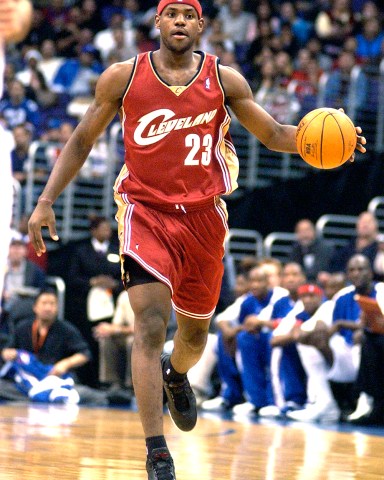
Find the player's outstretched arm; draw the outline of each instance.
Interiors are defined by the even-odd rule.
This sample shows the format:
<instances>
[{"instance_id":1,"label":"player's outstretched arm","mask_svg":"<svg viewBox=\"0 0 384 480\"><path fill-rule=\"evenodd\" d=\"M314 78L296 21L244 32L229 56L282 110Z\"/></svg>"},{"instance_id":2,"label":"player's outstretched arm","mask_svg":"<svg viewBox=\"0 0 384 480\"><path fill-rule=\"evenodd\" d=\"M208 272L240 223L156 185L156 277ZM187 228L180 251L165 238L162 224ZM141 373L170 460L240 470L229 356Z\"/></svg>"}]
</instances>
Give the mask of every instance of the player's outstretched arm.
<instances>
[{"instance_id":1,"label":"player's outstretched arm","mask_svg":"<svg viewBox=\"0 0 384 480\"><path fill-rule=\"evenodd\" d=\"M220 66L220 73L226 97L230 107L240 122L246 129L260 140L265 146L271 150L283 152L297 153L297 149L295 140L296 130L296 126L288 125L283 125L279 123L259 105L255 101L251 90L248 83L241 74L229 67Z\"/></svg>"},{"instance_id":2,"label":"player's outstretched arm","mask_svg":"<svg viewBox=\"0 0 384 480\"><path fill-rule=\"evenodd\" d=\"M230 106L240 122L248 131L254 135L269 149L282 152L297 153L296 140L296 126L290 125L283 125L274 120L262 107L255 102L253 95L248 83L242 75L229 67L220 66L220 72L226 96ZM366 140L362 135L362 128L356 127L357 141L356 149L362 153L366 152L365 144ZM354 160L354 153L350 160Z\"/></svg>"},{"instance_id":3,"label":"player's outstretched arm","mask_svg":"<svg viewBox=\"0 0 384 480\"><path fill-rule=\"evenodd\" d=\"M5 42L21 42L29 31L32 19L32 5L30 1L26 0L0 0L0 38Z\"/></svg>"},{"instance_id":4,"label":"player's outstretched arm","mask_svg":"<svg viewBox=\"0 0 384 480\"><path fill-rule=\"evenodd\" d=\"M103 73L97 83L95 97L82 120L76 128L60 154L49 177L48 181L29 220L29 233L30 239L38 256L45 252L46 248L42 238L41 229L44 225L48 227L52 239L58 240L55 225L55 217L52 206L59 195L78 172L84 163L96 140L114 118L120 107L122 97L132 70L132 61L114 64Z\"/></svg>"}]
</instances>

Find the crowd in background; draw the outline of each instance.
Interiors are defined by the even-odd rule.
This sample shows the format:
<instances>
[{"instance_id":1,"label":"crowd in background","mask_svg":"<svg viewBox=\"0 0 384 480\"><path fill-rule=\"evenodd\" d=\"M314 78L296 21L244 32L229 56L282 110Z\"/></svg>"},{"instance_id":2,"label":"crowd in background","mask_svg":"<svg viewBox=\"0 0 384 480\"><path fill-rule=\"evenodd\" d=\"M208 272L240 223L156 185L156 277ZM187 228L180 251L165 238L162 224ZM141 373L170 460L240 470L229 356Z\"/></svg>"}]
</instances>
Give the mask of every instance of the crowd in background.
<instances>
[{"instance_id":1,"label":"crowd in background","mask_svg":"<svg viewBox=\"0 0 384 480\"><path fill-rule=\"evenodd\" d=\"M317 239L313 223L303 218L296 226L297 243L293 247L289 261L283 266L273 259L246 259L236 266L236 274L224 276L222 298L204 357L191 372L191 382L200 399L202 409L232 409L237 415L286 416L294 420L337 422L340 418L370 424L384 423L383 364L383 333L370 330L352 293L361 292L374 299L381 291L376 282L384 279L383 245L374 216L363 211L356 225L356 238L342 252ZM197 48L218 55L222 64L238 69L248 79L257 101L282 123L293 112L299 115L313 108L322 72L332 73L332 87L329 91L334 106L343 107L348 81L353 65L378 65L384 57L383 8L372 0L259 1L202 2L206 25ZM32 30L23 42L8 49L4 97L0 104L1 120L9 130L14 146L12 154L14 177L23 185L28 171L29 148L33 140L54 141L60 146L50 152L51 165L91 101L98 76L112 63L122 61L158 46L158 33L153 27L156 2L134 0L103 2L88 0L73 2L56 0L41 8L35 6ZM78 366L79 378L90 387L112 391L116 402L127 401L133 394L129 366L133 329L133 318L127 296L122 290L117 246L108 220L94 217L90 223L90 237L72 248L63 269L67 290L65 316L80 332L88 345L87 360ZM50 260L48 255L37 258L30 247L23 223L18 226L10 248L9 269L3 301L2 333L4 346L17 330L19 322L34 314L36 292L43 287ZM108 156L103 137L84 168L82 175L102 176ZM345 376L339 374L339 360L343 363ZM327 303L320 316L315 313ZM330 294L332 282L338 286Z\"/></svg>"},{"instance_id":2,"label":"crowd in background","mask_svg":"<svg viewBox=\"0 0 384 480\"><path fill-rule=\"evenodd\" d=\"M205 29L196 48L218 55L222 64L230 66L242 72L251 85L256 100L281 122L292 122L316 106L316 99L322 74L329 74L329 85L324 103L328 106L346 108L351 71L355 65L378 65L383 57L383 9L379 2L368 0L319 0L315 1L230 0L203 2ZM26 39L20 44L8 47L5 77L5 94L0 105L0 118L12 134L9 139L15 144L13 164L15 178L22 183L28 170L28 145L35 139L65 143L68 135L84 113L93 95L96 82L101 72L114 62L119 62L158 47L158 31L152 26L157 3L132 0L107 2L55 0L42 7L35 5L32 29ZM105 144L102 138L93 155L97 160L88 162L82 173L88 176L101 176L105 171L103 164L106 160ZM362 74L358 80L358 95L355 100L363 104L367 102L367 80Z\"/></svg>"}]
</instances>

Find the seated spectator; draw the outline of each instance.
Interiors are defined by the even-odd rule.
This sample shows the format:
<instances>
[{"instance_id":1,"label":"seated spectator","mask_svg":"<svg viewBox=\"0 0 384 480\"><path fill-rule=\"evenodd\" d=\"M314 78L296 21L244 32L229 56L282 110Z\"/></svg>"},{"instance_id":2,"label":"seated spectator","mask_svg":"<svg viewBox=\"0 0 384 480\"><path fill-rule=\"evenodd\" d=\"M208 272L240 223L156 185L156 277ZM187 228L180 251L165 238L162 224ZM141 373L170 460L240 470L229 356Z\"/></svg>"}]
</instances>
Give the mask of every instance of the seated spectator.
<instances>
[{"instance_id":1,"label":"seated spectator","mask_svg":"<svg viewBox=\"0 0 384 480\"><path fill-rule=\"evenodd\" d=\"M274 306L270 316L270 320L265 324L271 332L270 337L270 348L272 348L270 365L273 394L272 403L259 411L259 415L263 417L278 417L286 414L287 411L293 410L298 408L306 402L306 377L297 352L295 345L280 345L277 337L284 332L284 324L303 310L303 305L298 296L298 290L301 285L305 283L306 279L303 269L298 263L290 262L283 267L282 286L288 291L288 295L283 296ZM281 322L284 322L280 330L279 330Z\"/></svg>"},{"instance_id":2,"label":"seated spectator","mask_svg":"<svg viewBox=\"0 0 384 480\"><path fill-rule=\"evenodd\" d=\"M293 92L300 103L301 109L299 114L301 118L310 111L317 107L319 86L319 81L323 73L323 72L315 56L313 56L308 48L303 48L298 52L297 66L293 72L291 79L287 87L289 91Z\"/></svg>"},{"instance_id":3,"label":"seated spectator","mask_svg":"<svg viewBox=\"0 0 384 480\"><path fill-rule=\"evenodd\" d=\"M81 96L89 96L92 91L91 81L100 75L103 69L101 64L96 59L96 49L91 45L85 45L82 49L78 59L74 58L66 60L60 67L55 77L52 88L56 93L69 93L70 97Z\"/></svg>"},{"instance_id":4,"label":"seated spectator","mask_svg":"<svg viewBox=\"0 0 384 480\"><path fill-rule=\"evenodd\" d=\"M159 46L158 42L150 37L150 27L145 24L139 24L136 28L136 37L135 43L139 54L144 52L156 50Z\"/></svg>"},{"instance_id":5,"label":"seated spectator","mask_svg":"<svg viewBox=\"0 0 384 480\"><path fill-rule=\"evenodd\" d=\"M26 46L34 48L39 48L45 40L55 38L55 31L51 24L46 21L44 13L42 9L34 7L36 8L33 8L31 29L26 37L20 45L22 47Z\"/></svg>"},{"instance_id":6,"label":"seated spectator","mask_svg":"<svg viewBox=\"0 0 384 480\"><path fill-rule=\"evenodd\" d=\"M313 422L337 422L340 417L340 410L334 397L328 378L329 365L320 351L307 343L310 336L321 335L324 322L330 327L334 305L334 299L325 300L323 292L319 287L313 284L300 286L298 293L304 307L303 311L298 314L295 319L291 319L291 325L286 325L286 341L295 342L303 366L307 376L307 392L308 402L305 408L287 413L287 417L294 420Z\"/></svg>"},{"instance_id":7,"label":"seated spectator","mask_svg":"<svg viewBox=\"0 0 384 480\"><path fill-rule=\"evenodd\" d=\"M313 24L305 19L298 16L294 3L287 1L283 1L280 6L280 17L283 22L288 22L297 41L300 46L305 46L311 35L313 31Z\"/></svg>"},{"instance_id":8,"label":"seated spectator","mask_svg":"<svg viewBox=\"0 0 384 480\"><path fill-rule=\"evenodd\" d=\"M95 36L93 43L97 49L100 53L101 57L105 61L108 56L108 52L111 52L115 44L116 44L114 36L114 29L124 30L124 43L125 47L130 49L135 50L135 30L128 26L128 29L124 24L124 17L122 13L116 13L111 16L110 21L107 28L98 32Z\"/></svg>"},{"instance_id":9,"label":"seated spectator","mask_svg":"<svg viewBox=\"0 0 384 480\"><path fill-rule=\"evenodd\" d=\"M241 46L253 40L256 33L256 20L255 15L244 10L244 5L242 0L231 0L226 4L222 5L219 12L218 17L222 22L224 34L229 36L232 41L239 46Z\"/></svg>"},{"instance_id":10,"label":"seated spectator","mask_svg":"<svg viewBox=\"0 0 384 480\"><path fill-rule=\"evenodd\" d=\"M14 334L6 347L2 349L1 354L2 360L6 362L15 362L18 367L22 366L23 351L30 355L28 357L41 363L37 366L42 373L33 381L22 383L24 393L20 392L20 384L17 375L14 380L0 379L0 398L7 400L22 400L29 398L34 401L57 402L63 402L100 405L107 405L124 401L129 402L131 398L127 396L117 399L112 395L81 385L78 381L76 373L79 367L89 362L91 355L88 346L75 326L64 320L57 320L58 302L56 294L52 291L45 290L39 293L30 312L30 317L17 325ZM64 391L69 386L74 388L78 395L65 395L59 386L63 385L59 380L64 380ZM68 375L75 381L68 383Z\"/></svg>"},{"instance_id":11,"label":"seated spectator","mask_svg":"<svg viewBox=\"0 0 384 480\"><path fill-rule=\"evenodd\" d=\"M99 343L99 380L101 385L106 385L115 390L126 389L132 391L133 387L131 371L131 353L133 341L134 325L134 314L130 304L127 292L123 291L118 296L114 315L111 323L105 322L98 323L93 330L94 335Z\"/></svg>"},{"instance_id":12,"label":"seated spectator","mask_svg":"<svg viewBox=\"0 0 384 480\"><path fill-rule=\"evenodd\" d=\"M315 225L308 219L302 219L297 222L295 229L296 241L292 246L289 256L289 260L300 264L303 268L309 282L317 282L321 285L324 284L329 274L331 266L331 260L334 253L334 248L332 244L324 240L317 237Z\"/></svg>"},{"instance_id":13,"label":"seated spectator","mask_svg":"<svg viewBox=\"0 0 384 480\"><path fill-rule=\"evenodd\" d=\"M333 389L339 405L344 412L344 416L352 411L356 403L356 395L353 384L356 380L360 363L360 357L361 347L359 337L363 326L361 322L361 309L355 298L356 293L374 298L384 286L384 284L374 284L372 280L372 270L368 258L360 254L356 254L348 260L347 271L347 278L351 285L340 290L335 296L330 304L331 309L328 314L322 310L322 317L317 314L313 329L302 329L299 336L299 342L306 345L310 345L316 349L315 358L307 355L304 363L308 369L312 369L312 374L317 374L322 380L322 384L326 389L325 377L334 385ZM309 421L318 421L328 416L328 409L323 396L321 401L316 403L301 413L292 414L295 419ZM366 397L362 396L358 410L347 418L353 419L361 416ZM305 353L305 350L301 349L301 354Z\"/></svg>"},{"instance_id":14,"label":"seated spectator","mask_svg":"<svg viewBox=\"0 0 384 480\"><path fill-rule=\"evenodd\" d=\"M345 39L353 33L355 24L352 10L350 4L350 0L331 0L329 9L318 12L314 23L316 35L322 41L325 53L335 58L340 52L340 50Z\"/></svg>"},{"instance_id":15,"label":"seated spectator","mask_svg":"<svg viewBox=\"0 0 384 480\"><path fill-rule=\"evenodd\" d=\"M200 407L204 410L222 410L231 409L233 406L244 402L243 389L240 373L237 366L235 357L236 347L236 335L243 327L238 323L241 306L245 299L250 295L249 290L249 285L248 274L244 272L239 272L236 277L235 292L236 300L222 312L214 317L215 324L217 331L216 339L214 347L217 353L218 367L218 372L221 384L221 390L219 396L202 402Z\"/></svg>"},{"instance_id":16,"label":"seated spectator","mask_svg":"<svg viewBox=\"0 0 384 480\"><path fill-rule=\"evenodd\" d=\"M382 25L379 17L373 17L362 20L362 32L357 35L356 38L357 43L356 54L366 63L379 63L384 53L384 34L382 31Z\"/></svg>"},{"instance_id":17,"label":"seated spectator","mask_svg":"<svg viewBox=\"0 0 384 480\"><path fill-rule=\"evenodd\" d=\"M48 266L48 253L44 252L41 256L37 256L36 252L29 237L28 230L28 223L30 215L31 214L23 213L20 218L19 222L15 227L13 231L12 237L15 239L20 239L25 243L27 251L26 258L30 261L38 266L42 270L46 273Z\"/></svg>"},{"instance_id":18,"label":"seated spectator","mask_svg":"<svg viewBox=\"0 0 384 480\"><path fill-rule=\"evenodd\" d=\"M280 287L282 282L283 266L281 262L278 259L270 257L264 257L257 261L257 265L261 267L267 275L268 279L268 284L270 288Z\"/></svg>"},{"instance_id":19,"label":"seated spectator","mask_svg":"<svg viewBox=\"0 0 384 480\"><path fill-rule=\"evenodd\" d=\"M358 404L356 410L348 418L349 422L355 425L363 425L384 426L384 364L383 360L384 356L384 318L383 314L384 300L384 283L376 284L376 299L381 311L378 315L374 314L375 329L371 328L368 323L370 313L362 311L361 320L364 327L364 334L362 338L360 367L355 385L356 391L360 394Z\"/></svg>"},{"instance_id":20,"label":"seated spectator","mask_svg":"<svg viewBox=\"0 0 384 480\"><path fill-rule=\"evenodd\" d=\"M206 27L203 32L199 40L201 50L208 52L213 54L215 50L215 46L218 42L223 45L226 51L234 52L235 45L229 34L223 31L223 23L221 19L216 17L211 19Z\"/></svg>"},{"instance_id":21,"label":"seated spectator","mask_svg":"<svg viewBox=\"0 0 384 480\"><path fill-rule=\"evenodd\" d=\"M268 275L262 266L255 266L249 273L249 285L251 294L241 305L238 323L240 327L236 337L237 345L237 354L239 369L244 390L244 396L247 401L233 407L233 413L237 415L251 415L257 413L263 407L273 404L273 397L270 373L270 357L271 353L270 340L270 321L273 309L280 299L288 292L280 287L269 288Z\"/></svg>"},{"instance_id":22,"label":"seated spectator","mask_svg":"<svg viewBox=\"0 0 384 480\"><path fill-rule=\"evenodd\" d=\"M306 47L310 52L312 57L315 58L320 69L325 72L330 70L333 64L332 58L324 53L322 49L322 45L320 41L317 37L313 36L307 41Z\"/></svg>"},{"instance_id":23,"label":"seated spectator","mask_svg":"<svg viewBox=\"0 0 384 480\"><path fill-rule=\"evenodd\" d=\"M329 74L326 83L324 102L327 106L338 109L339 108L349 109L350 107L357 111L365 104L368 94L368 85L367 78L364 72L360 71L354 80L356 91L360 93L356 96L355 89L351 89L352 81L352 69L356 66L357 62L356 56L353 52L342 50L338 56L336 66Z\"/></svg>"},{"instance_id":24,"label":"seated spectator","mask_svg":"<svg viewBox=\"0 0 384 480\"><path fill-rule=\"evenodd\" d=\"M11 129L18 125L29 123L38 133L40 126L40 118L41 114L40 109L37 103L26 96L26 91L24 86L19 80L13 80L10 85L9 92L9 97L7 100L3 100L0 104L0 112L6 121L7 127Z\"/></svg>"},{"instance_id":25,"label":"seated spectator","mask_svg":"<svg viewBox=\"0 0 384 480\"><path fill-rule=\"evenodd\" d=\"M118 61L121 62L133 57L139 52L136 46L136 42L133 44L128 42L124 27L115 27L112 31L112 41L109 49L104 47L101 53L101 55L104 65L111 52L118 56Z\"/></svg>"},{"instance_id":26,"label":"seated spectator","mask_svg":"<svg viewBox=\"0 0 384 480\"><path fill-rule=\"evenodd\" d=\"M28 159L29 155L29 149L31 144L32 138L31 128L25 124L21 124L15 127L14 127L12 131L15 143L15 146L11 153L12 167L12 172L14 177L21 185L25 185L27 173L25 169L25 165Z\"/></svg>"},{"instance_id":27,"label":"seated spectator","mask_svg":"<svg viewBox=\"0 0 384 480\"><path fill-rule=\"evenodd\" d=\"M26 244L22 239L14 238L11 242L9 249L8 262L8 268L5 277L2 301L3 311L8 325L9 331L12 331L17 322L30 315L32 305L36 295L45 285L45 273L35 264L27 259L27 248Z\"/></svg>"},{"instance_id":28,"label":"seated spectator","mask_svg":"<svg viewBox=\"0 0 384 480\"><path fill-rule=\"evenodd\" d=\"M255 258L245 256L242 262L242 267L236 277L235 294L237 299L226 310L215 317L215 322L218 333L215 345L217 350L218 360L218 371L221 382L221 390L220 395L210 400L204 401L200 407L204 410L221 410L231 408L237 404L244 402L242 381L238 365L236 359L236 340L237 334L244 328L239 323L239 317L242 303L252 294L249 291L249 279L250 271L258 266L266 275L269 288L273 290L276 296L280 290L282 296L288 293L279 287L281 276L282 267L280 262L272 258L266 258L259 261Z\"/></svg>"},{"instance_id":29,"label":"seated spectator","mask_svg":"<svg viewBox=\"0 0 384 480\"><path fill-rule=\"evenodd\" d=\"M356 234L355 238L351 239L347 245L336 250L331 262L331 272L345 272L348 260L357 253L359 253L369 258L372 268L377 254L378 248L377 236L378 234L378 223L376 218L372 212L365 211L358 216L356 224Z\"/></svg>"},{"instance_id":30,"label":"seated spectator","mask_svg":"<svg viewBox=\"0 0 384 480\"><path fill-rule=\"evenodd\" d=\"M101 9L98 4L95 0L82 0L80 8L81 20L81 27L90 29L94 33L101 31L105 26L101 13Z\"/></svg>"},{"instance_id":31,"label":"seated spectator","mask_svg":"<svg viewBox=\"0 0 384 480\"><path fill-rule=\"evenodd\" d=\"M57 103L57 97L55 93L51 91L47 84L44 76L39 66L39 63L42 57L39 51L34 49L31 49L26 52L24 56L25 68L16 74L16 79L22 82L25 87L29 89L34 99L40 107L45 108L51 107Z\"/></svg>"},{"instance_id":32,"label":"seated spectator","mask_svg":"<svg viewBox=\"0 0 384 480\"><path fill-rule=\"evenodd\" d=\"M42 42L40 50L41 53L41 57L38 63L38 67L43 75L48 88L52 89L53 81L57 72L64 60L64 58L58 56L57 54L55 42L51 39L47 39Z\"/></svg>"},{"instance_id":33,"label":"seated spectator","mask_svg":"<svg viewBox=\"0 0 384 480\"><path fill-rule=\"evenodd\" d=\"M378 234L377 239L377 253L374 260L373 267L374 276L375 280L379 281L383 281L384 279L384 235L382 234Z\"/></svg>"}]
</instances>

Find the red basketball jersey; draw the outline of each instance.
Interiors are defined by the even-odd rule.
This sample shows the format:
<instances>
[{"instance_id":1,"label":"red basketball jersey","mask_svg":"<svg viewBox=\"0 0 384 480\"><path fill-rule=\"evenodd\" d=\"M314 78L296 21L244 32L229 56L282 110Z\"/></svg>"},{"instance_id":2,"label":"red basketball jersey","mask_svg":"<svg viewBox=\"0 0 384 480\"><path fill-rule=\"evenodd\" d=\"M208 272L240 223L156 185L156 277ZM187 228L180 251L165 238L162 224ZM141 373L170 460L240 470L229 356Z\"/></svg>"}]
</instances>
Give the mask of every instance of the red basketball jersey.
<instances>
[{"instance_id":1,"label":"red basketball jersey","mask_svg":"<svg viewBox=\"0 0 384 480\"><path fill-rule=\"evenodd\" d=\"M224 103L224 92L219 78L217 57L200 52L201 62L197 73L186 86L171 86L165 83L157 73L152 60L151 52L136 56L131 78L122 102L122 124L125 149L125 163L115 184L115 192L123 197L124 201L149 203L153 205L178 204L186 205L218 195L231 193L237 187L238 159L229 132L230 116Z\"/></svg>"}]
</instances>

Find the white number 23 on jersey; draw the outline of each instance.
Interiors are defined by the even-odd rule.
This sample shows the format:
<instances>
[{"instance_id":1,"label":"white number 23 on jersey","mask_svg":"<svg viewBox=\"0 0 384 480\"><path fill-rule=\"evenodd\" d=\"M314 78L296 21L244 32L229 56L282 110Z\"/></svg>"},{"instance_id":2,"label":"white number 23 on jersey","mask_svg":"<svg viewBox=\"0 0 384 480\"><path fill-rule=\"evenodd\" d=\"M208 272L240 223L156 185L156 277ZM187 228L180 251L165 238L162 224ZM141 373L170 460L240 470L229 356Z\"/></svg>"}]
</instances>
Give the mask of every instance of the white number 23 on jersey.
<instances>
[{"instance_id":1,"label":"white number 23 on jersey","mask_svg":"<svg viewBox=\"0 0 384 480\"><path fill-rule=\"evenodd\" d=\"M200 164L205 166L209 165L211 161L212 147L212 137L209 133L202 138L196 134L188 134L185 138L185 146L190 149L188 154L184 161L184 165L195 166ZM201 154L201 159L195 158L202 146L204 149Z\"/></svg>"}]
</instances>

